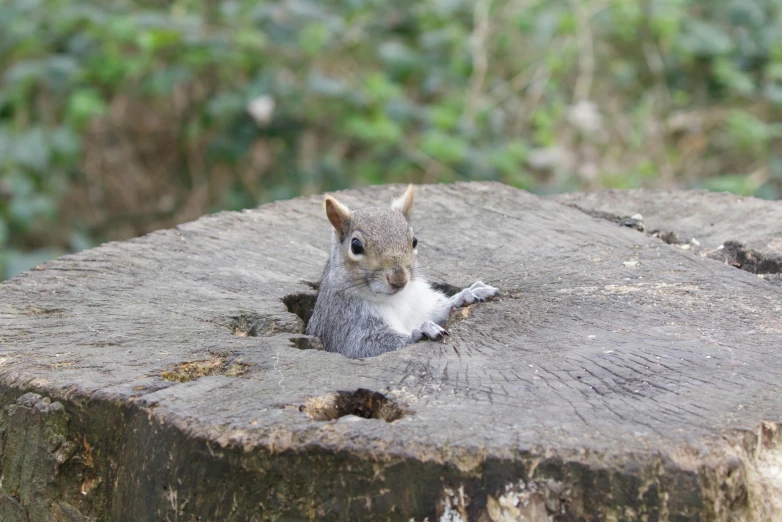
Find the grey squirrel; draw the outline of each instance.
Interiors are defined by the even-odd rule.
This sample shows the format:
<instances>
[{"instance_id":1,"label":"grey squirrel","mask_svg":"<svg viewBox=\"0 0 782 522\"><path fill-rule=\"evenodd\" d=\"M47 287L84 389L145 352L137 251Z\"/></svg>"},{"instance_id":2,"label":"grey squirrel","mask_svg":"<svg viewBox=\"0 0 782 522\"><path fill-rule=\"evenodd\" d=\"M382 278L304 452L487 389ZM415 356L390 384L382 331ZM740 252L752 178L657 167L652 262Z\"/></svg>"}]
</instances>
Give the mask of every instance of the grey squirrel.
<instances>
[{"instance_id":1,"label":"grey squirrel","mask_svg":"<svg viewBox=\"0 0 782 522\"><path fill-rule=\"evenodd\" d=\"M313 314L308 324L307 334L319 337L326 351L340 353L353 359L376 356L418 341L424 337L434 340L448 334L443 325L453 307L460 307L500 295L500 290L479 281L451 297L432 288L418 273L416 263L418 241L409 222L414 194L413 186L409 185L405 193L386 207L370 207L352 211L331 196L326 196L324 203L326 214L333 227L331 253L324 271Z\"/></svg>"}]
</instances>

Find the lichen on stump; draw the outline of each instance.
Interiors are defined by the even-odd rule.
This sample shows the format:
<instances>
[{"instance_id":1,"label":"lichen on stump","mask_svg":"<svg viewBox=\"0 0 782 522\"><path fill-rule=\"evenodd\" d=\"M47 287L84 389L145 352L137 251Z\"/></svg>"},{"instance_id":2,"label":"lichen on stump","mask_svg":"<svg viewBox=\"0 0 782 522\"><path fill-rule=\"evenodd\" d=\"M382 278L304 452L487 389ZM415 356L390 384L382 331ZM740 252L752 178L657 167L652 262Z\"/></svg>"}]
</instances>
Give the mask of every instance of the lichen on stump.
<instances>
[{"instance_id":1,"label":"lichen on stump","mask_svg":"<svg viewBox=\"0 0 782 522\"><path fill-rule=\"evenodd\" d=\"M422 270L440 289L460 288L479 278L504 290L502 298L457 312L449 321L450 339L419 343L372 359L354 360L320 350L319 340L303 334L331 239L319 196L276 203L239 213L223 213L124 243L113 243L47 263L0 286L0 521L51 521L446 520L764 521L782 519L781 399L782 287L768 278L650 233L655 210L661 223L677 220L658 192L644 192L598 202L541 198L494 183L420 186L414 214ZM715 211L714 198L702 193L675 192L675 201L685 202L680 233L713 242L737 240L719 219L704 233L692 216ZM340 193L340 200L353 207L389 201L400 187L377 187ZM780 215L780 202L736 203L726 199L732 218L750 224L755 214ZM630 227L589 210L630 218L645 204L647 227ZM748 240L751 251L773 256L774 237L766 250Z\"/></svg>"}]
</instances>

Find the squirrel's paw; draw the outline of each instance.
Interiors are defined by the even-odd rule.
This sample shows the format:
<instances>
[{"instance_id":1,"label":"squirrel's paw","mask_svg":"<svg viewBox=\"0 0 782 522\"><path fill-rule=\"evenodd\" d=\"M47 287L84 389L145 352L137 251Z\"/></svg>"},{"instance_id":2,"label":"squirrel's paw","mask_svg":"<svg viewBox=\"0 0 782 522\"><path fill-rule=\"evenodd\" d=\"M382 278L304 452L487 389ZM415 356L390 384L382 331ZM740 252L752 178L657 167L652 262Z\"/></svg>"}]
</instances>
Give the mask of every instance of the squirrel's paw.
<instances>
[{"instance_id":1,"label":"squirrel's paw","mask_svg":"<svg viewBox=\"0 0 782 522\"><path fill-rule=\"evenodd\" d=\"M489 298L499 296L501 291L497 288L487 285L480 281L479 281L464 289L460 292L449 299L449 303L451 307L459 307L468 306L476 302L482 302Z\"/></svg>"},{"instance_id":2,"label":"squirrel's paw","mask_svg":"<svg viewBox=\"0 0 782 522\"><path fill-rule=\"evenodd\" d=\"M480 281L478 281L469 286L470 293L474 296L476 301L483 301L487 299L492 297L496 297L500 295L500 291L498 288L488 285L487 285Z\"/></svg>"},{"instance_id":3,"label":"squirrel's paw","mask_svg":"<svg viewBox=\"0 0 782 522\"><path fill-rule=\"evenodd\" d=\"M444 336L449 336L448 332L440 326L432 321L426 321L417 329L413 331L412 336L414 341L420 340L424 336L431 340L436 340Z\"/></svg>"}]
</instances>

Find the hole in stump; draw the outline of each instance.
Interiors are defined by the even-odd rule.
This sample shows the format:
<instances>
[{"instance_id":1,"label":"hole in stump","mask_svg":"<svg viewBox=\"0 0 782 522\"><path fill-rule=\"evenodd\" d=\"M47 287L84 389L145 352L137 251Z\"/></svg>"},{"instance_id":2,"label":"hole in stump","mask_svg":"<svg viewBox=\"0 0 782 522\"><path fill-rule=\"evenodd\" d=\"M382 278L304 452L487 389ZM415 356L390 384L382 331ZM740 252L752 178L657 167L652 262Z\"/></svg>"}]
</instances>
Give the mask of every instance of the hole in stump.
<instances>
[{"instance_id":1,"label":"hole in stump","mask_svg":"<svg viewBox=\"0 0 782 522\"><path fill-rule=\"evenodd\" d=\"M707 256L719 260L738 268L756 274L777 274L782 273L782 256L767 255L761 252L756 251L741 242L735 241L725 241L722 249L714 251Z\"/></svg>"},{"instance_id":2,"label":"hole in stump","mask_svg":"<svg viewBox=\"0 0 782 522\"><path fill-rule=\"evenodd\" d=\"M341 391L307 399L306 403L299 409L304 412L313 420L322 421L334 420L344 416L351 415L368 419L379 419L392 422L404 416L408 412L395 401L378 392L366 389L360 388L354 391Z\"/></svg>"},{"instance_id":3,"label":"hole in stump","mask_svg":"<svg viewBox=\"0 0 782 522\"><path fill-rule=\"evenodd\" d=\"M207 376L222 375L232 377L237 377L245 374L248 370L250 364L239 361L229 361L227 357L212 355L207 359L180 363L160 374L163 379L170 381L183 383Z\"/></svg>"},{"instance_id":4,"label":"hole in stump","mask_svg":"<svg viewBox=\"0 0 782 522\"><path fill-rule=\"evenodd\" d=\"M461 288L447 283L430 283L430 286L435 290L445 293L448 297L452 297L461 291Z\"/></svg>"},{"instance_id":5,"label":"hole in stump","mask_svg":"<svg viewBox=\"0 0 782 522\"><path fill-rule=\"evenodd\" d=\"M306 332L306 327L313 313L317 296L317 294L305 293L300 293L296 294L292 294L284 297L283 300L288 312L296 314L304 323L304 327Z\"/></svg>"},{"instance_id":6,"label":"hole in stump","mask_svg":"<svg viewBox=\"0 0 782 522\"><path fill-rule=\"evenodd\" d=\"M676 245L685 243L679 237L676 232L672 231L666 231L654 230L649 234L658 238L667 244Z\"/></svg>"},{"instance_id":7,"label":"hole in stump","mask_svg":"<svg viewBox=\"0 0 782 522\"><path fill-rule=\"evenodd\" d=\"M311 349L318 350L323 350L323 345L319 338L315 336L303 335L298 335L296 336L292 336L290 340L296 348L303 350L307 350Z\"/></svg>"},{"instance_id":8,"label":"hole in stump","mask_svg":"<svg viewBox=\"0 0 782 522\"><path fill-rule=\"evenodd\" d=\"M319 290L321 282L320 281L316 282L310 281L303 281L304 285L305 284L314 290L317 291Z\"/></svg>"},{"instance_id":9,"label":"hole in stump","mask_svg":"<svg viewBox=\"0 0 782 522\"><path fill-rule=\"evenodd\" d=\"M263 322L259 316L250 314L236 316L231 318L230 323L230 327L234 334L235 335L240 337L257 336L260 330L265 330Z\"/></svg>"},{"instance_id":10,"label":"hole in stump","mask_svg":"<svg viewBox=\"0 0 782 522\"><path fill-rule=\"evenodd\" d=\"M273 334L281 332L298 333L302 333L304 330L299 319L282 314L282 316L262 315L251 313L246 313L230 317L227 319L227 325L230 331L235 335L239 337L253 337Z\"/></svg>"}]
</instances>

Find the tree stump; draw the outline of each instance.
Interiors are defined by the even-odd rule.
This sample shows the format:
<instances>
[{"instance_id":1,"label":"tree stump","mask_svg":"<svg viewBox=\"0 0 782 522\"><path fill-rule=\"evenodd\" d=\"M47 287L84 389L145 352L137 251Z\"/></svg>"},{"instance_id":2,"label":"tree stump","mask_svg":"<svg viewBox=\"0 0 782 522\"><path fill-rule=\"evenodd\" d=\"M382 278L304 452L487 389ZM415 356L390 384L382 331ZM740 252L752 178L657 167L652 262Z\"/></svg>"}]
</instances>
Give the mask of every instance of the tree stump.
<instances>
[{"instance_id":1,"label":"tree stump","mask_svg":"<svg viewBox=\"0 0 782 522\"><path fill-rule=\"evenodd\" d=\"M458 311L449 319L450 337L441 342L421 342L375 358L354 360L320 350L318 340L303 334L330 245L330 228L319 196L274 203L250 211L211 215L173 229L63 257L0 285L0 520L9 522L88 521L434 520L447 521L782 521L782 398L782 288L774 279L774 259L781 251L782 203L695 192L614 192L543 199L493 182L419 187L414 212L422 270L444 291L456 290L479 279L502 289L503 297ZM389 203L400 187L377 187L338 194L351 207ZM743 263L724 254L732 243L744 244Z\"/></svg>"}]
</instances>

